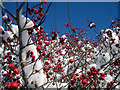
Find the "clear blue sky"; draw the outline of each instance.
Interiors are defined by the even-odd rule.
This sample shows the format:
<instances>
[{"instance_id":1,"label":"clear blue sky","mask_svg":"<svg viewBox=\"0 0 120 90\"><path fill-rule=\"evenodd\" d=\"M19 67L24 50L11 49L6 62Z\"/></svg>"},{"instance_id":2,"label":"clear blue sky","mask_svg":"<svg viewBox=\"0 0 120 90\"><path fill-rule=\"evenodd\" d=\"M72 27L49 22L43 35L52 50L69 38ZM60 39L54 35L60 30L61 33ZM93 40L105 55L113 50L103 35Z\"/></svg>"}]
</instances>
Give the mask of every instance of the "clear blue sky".
<instances>
[{"instance_id":1,"label":"clear blue sky","mask_svg":"<svg viewBox=\"0 0 120 90\"><path fill-rule=\"evenodd\" d=\"M114 19L118 17L118 3L116 2L69 2L69 13L71 21L71 25L74 27L84 28L85 27L88 25L87 18L97 24L96 32L97 30L98 32L102 29L107 28L110 26L110 16L113 20ZM68 22L68 11L67 2L54 2L50 8L47 18L44 24L43 23L44 29L44 30L48 32L54 30L61 31L61 35L70 30L63 25ZM8 10L14 14L15 14L16 4L17 3L4 3L5 7L6 5ZM88 33L87 35L92 38L95 38L96 35L94 31L88 28ZM38 3L34 2L29 4L29 7L34 5Z\"/></svg>"}]
</instances>

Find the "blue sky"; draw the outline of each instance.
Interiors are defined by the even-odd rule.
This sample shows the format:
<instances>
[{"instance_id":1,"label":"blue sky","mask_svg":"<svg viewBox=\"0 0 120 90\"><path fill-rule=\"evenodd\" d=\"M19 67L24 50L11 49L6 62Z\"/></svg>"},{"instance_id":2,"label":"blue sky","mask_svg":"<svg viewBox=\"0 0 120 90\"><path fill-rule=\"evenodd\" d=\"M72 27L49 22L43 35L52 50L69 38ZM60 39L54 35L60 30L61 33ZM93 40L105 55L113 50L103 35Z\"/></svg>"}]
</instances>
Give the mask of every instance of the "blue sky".
<instances>
[{"instance_id":1,"label":"blue sky","mask_svg":"<svg viewBox=\"0 0 120 90\"><path fill-rule=\"evenodd\" d=\"M110 16L112 20L118 17L118 3L116 2L69 2L69 16L70 14L71 23L72 27L76 27L83 28L87 26L88 25L87 18L91 21L98 25L97 26L96 30L98 33L101 29L108 28L110 25ZM45 31L49 32L53 30L56 30L61 32L61 35L70 30L63 25L68 22L69 22L68 17L68 11L67 2L53 2L51 7L50 8L46 21L43 23L44 29ZM15 2L14 3L10 2L12 3L4 3L4 4L9 11L15 15L15 11L16 7ZM95 38L96 34L95 33L92 29L87 28L88 32L89 33L85 34L91 38ZM37 4L37 2L34 2L29 4L29 7Z\"/></svg>"}]
</instances>

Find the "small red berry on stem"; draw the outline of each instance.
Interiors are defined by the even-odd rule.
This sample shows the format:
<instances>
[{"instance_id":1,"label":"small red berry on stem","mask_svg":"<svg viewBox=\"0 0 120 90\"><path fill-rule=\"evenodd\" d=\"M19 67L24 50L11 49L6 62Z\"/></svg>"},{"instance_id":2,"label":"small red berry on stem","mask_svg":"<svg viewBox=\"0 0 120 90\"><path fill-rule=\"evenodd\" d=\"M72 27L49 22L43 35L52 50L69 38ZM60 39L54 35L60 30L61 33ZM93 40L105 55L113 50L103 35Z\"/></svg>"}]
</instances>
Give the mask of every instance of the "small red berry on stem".
<instances>
[{"instance_id":1,"label":"small red berry on stem","mask_svg":"<svg viewBox=\"0 0 120 90\"><path fill-rule=\"evenodd\" d=\"M17 75L19 73L19 69L17 68L15 68L14 71Z\"/></svg>"},{"instance_id":2,"label":"small red berry on stem","mask_svg":"<svg viewBox=\"0 0 120 90\"><path fill-rule=\"evenodd\" d=\"M18 88L18 83L17 82L13 82L12 81L11 88Z\"/></svg>"},{"instance_id":3,"label":"small red berry on stem","mask_svg":"<svg viewBox=\"0 0 120 90\"><path fill-rule=\"evenodd\" d=\"M38 10L34 10L36 11L33 13L38 14Z\"/></svg>"},{"instance_id":4,"label":"small red berry on stem","mask_svg":"<svg viewBox=\"0 0 120 90\"><path fill-rule=\"evenodd\" d=\"M41 10L43 10L43 7L41 6L38 8Z\"/></svg>"},{"instance_id":5,"label":"small red berry on stem","mask_svg":"<svg viewBox=\"0 0 120 90\"><path fill-rule=\"evenodd\" d=\"M41 48L41 46L37 46L37 50L40 50Z\"/></svg>"},{"instance_id":6,"label":"small red berry on stem","mask_svg":"<svg viewBox=\"0 0 120 90\"><path fill-rule=\"evenodd\" d=\"M69 62L72 63L73 61L73 59L70 59Z\"/></svg>"},{"instance_id":7,"label":"small red berry on stem","mask_svg":"<svg viewBox=\"0 0 120 90\"><path fill-rule=\"evenodd\" d=\"M35 18L34 21L37 22L37 18Z\"/></svg>"},{"instance_id":8,"label":"small red berry on stem","mask_svg":"<svg viewBox=\"0 0 120 90\"><path fill-rule=\"evenodd\" d=\"M40 20L41 18L41 16L38 16L37 19Z\"/></svg>"},{"instance_id":9,"label":"small red berry on stem","mask_svg":"<svg viewBox=\"0 0 120 90\"><path fill-rule=\"evenodd\" d=\"M54 85L55 85L55 82L51 83Z\"/></svg>"},{"instance_id":10,"label":"small red berry on stem","mask_svg":"<svg viewBox=\"0 0 120 90\"><path fill-rule=\"evenodd\" d=\"M38 86L35 82L35 88L39 87Z\"/></svg>"},{"instance_id":11,"label":"small red berry on stem","mask_svg":"<svg viewBox=\"0 0 120 90\"><path fill-rule=\"evenodd\" d=\"M86 84L87 82L86 78L85 80L84 78L82 81L83 84Z\"/></svg>"},{"instance_id":12,"label":"small red berry on stem","mask_svg":"<svg viewBox=\"0 0 120 90\"><path fill-rule=\"evenodd\" d=\"M8 67L11 69L14 69L15 67L16 66L12 63L10 63Z\"/></svg>"},{"instance_id":13,"label":"small red berry on stem","mask_svg":"<svg viewBox=\"0 0 120 90\"><path fill-rule=\"evenodd\" d=\"M8 90L11 86L11 83L8 83L7 86Z\"/></svg>"}]
</instances>

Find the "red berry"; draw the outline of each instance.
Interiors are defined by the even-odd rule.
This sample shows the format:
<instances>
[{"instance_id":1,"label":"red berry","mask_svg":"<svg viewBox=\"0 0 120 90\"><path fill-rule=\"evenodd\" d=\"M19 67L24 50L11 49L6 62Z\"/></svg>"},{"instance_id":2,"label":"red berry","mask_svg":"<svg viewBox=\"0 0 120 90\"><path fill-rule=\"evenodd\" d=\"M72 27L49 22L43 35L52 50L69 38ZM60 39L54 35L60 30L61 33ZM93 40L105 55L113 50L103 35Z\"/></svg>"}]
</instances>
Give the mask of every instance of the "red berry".
<instances>
[{"instance_id":1,"label":"red berry","mask_svg":"<svg viewBox=\"0 0 120 90\"><path fill-rule=\"evenodd\" d=\"M42 28L41 30L40 28L40 32L43 32Z\"/></svg>"},{"instance_id":2,"label":"red berry","mask_svg":"<svg viewBox=\"0 0 120 90\"><path fill-rule=\"evenodd\" d=\"M17 82L13 82L12 81L11 88L18 88L18 83Z\"/></svg>"},{"instance_id":3,"label":"red berry","mask_svg":"<svg viewBox=\"0 0 120 90\"><path fill-rule=\"evenodd\" d=\"M42 40L41 40L37 42L39 43L37 44L42 44Z\"/></svg>"},{"instance_id":4,"label":"red berry","mask_svg":"<svg viewBox=\"0 0 120 90\"><path fill-rule=\"evenodd\" d=\"M35 58L35 56L33 55L30 56L33 58Z\"/></svg>"},{"instance_id":5,"label":"red berry","mask_svg":"<svg viewBox=\"0 0 120 90\"><path fill-rule=\"evenodd\" d=\"M50 72L48 73L51 75L54 73Z\"/></svg>"},{"instance_id":6,"label":"red berry","mask_svg":"<svg viewBox=\"0 0 120 90\"><path fill-rule=\"evenodd\" d=\"M95 72L97 72L97 69L95 69Z\"/></svg>"},{"instance_id":7,"label":"red berry","mask_svg":"<svg viewBox=\"0 0 120 90\"><path fill-rule=\"evenodd\" d=\"M90 74L89 70L88 72L87 70L87 74Z\"/></svg>"},{"instance_id":8,"label":"red berry","mask_svg":"<svg viewBox=\"0 0 120 90\"><path fill-rule=\"evenodd\" d=\"M19 73L19 69L17 68L15 68L14 71L17 75Z\"/></svg>"},{"instance_id":9,"label":"red berry","mask_svg":"<svg viewBox=\"0 0 120 90\"><path fill-rule=\"evenodd\" d=\"M37 19L40 20L41 18L41 16L38 16Z\"/></svg>"},{"instance_id":10,"label":"red berry","mask_svg":"<svg viewBox=\"0 0 120 90\"><path fill-rule=\"evenodd\" d=\"M48 46L49 44L49 42L45 42L45 45Z\"/></svg>"},{"instance_id":11,"label":"red berry","mask_svg":"<svg viewBox=\"0 0 120 90\"><path fill-rule=\"evenodd\" d=\"M35 10L35 14L38 14L38 10Z\"/></svg>"},{"instance_id":12,"label":"red berry","mask_svg":"<svg viewBox=\"0 0 120 90\"><path fill-rule=\"evenodd\" d=\"M101 79L104 80L106 78L103 76L101 76Z\"/></svg>"},{"instance_id":13,"label":"red berry","mask_svg":"<svg viewBox=\"0 0 120 90\"><path fill-rule=\"evenodd\" d=\"M35 88L37 88L37 86L39 85L35 84Z\"/></svg>"},{"instance_id":14,"label":"red berry","mask_svg":"<svg viewBox=\"0 0 120 90\"><path fill-rule=\"evenodd\" d=\"M59 70L54 69L54 72L57 72Z\"/></svg>"},{"instance_id":15,"label":"red berry","mask_svg":"<svg viewBox=\"0 0 120 90\"><path fill-rule=\"evenodd\" d=\"M98 76L100 73L101 72L97 72Z\"/></svg>"},{"instance_id":16,"label":"red berry","mask_svg":"<svg viewBox=\"0 0 120 90\"><path fill-rule=\"evenodd\" d=\"M41 46L37 46L37 50L40 50L41 48Z\"/></svg>"},{"instance_id":17,"label":"red berry","mask_svg":"<svg viewBox=\"0 0 120 90\"><path fill-rule=\"evenodd\" d=\"M100 83L100 80L98 78L97 83Z\"/></svg>"},{"instance_id":18,"label":"red berry","mask_svg":"<svg viewBox=\"0 0 120 90\"><path fill-rule=\"evenodd\" d=\"M11 86L11 83L8 83L7 86L8 90Z\"/></svg>"},{"instance_id":19,"label":"red berry","mask_svg":"<svg viewBox=\"0 0 120 90\"><path fill-rule=\"evenodd\" d=\"M75 80L78 78L74 77Z\"/></svg>"},{"instance_id":20,"label":"red berry","mask_svg":"<svg viewBox=\"0 0 120 90\"><path fill-rule=\"evenodd\" d=\"M89 69L92 71L93 71L93 68Z\"/></svg>"},{"instance_id":21,"label":"red berry","mask_svg":"<svg viewBox=\"0 0 120 90\"><path fill-rule=\"evenodd\" d=\"M43 15L42 11L39 15L42 16L43 16Z\"/></svg>"},{"instance_id":22,"label":"red berry","mask_svg":"<svg viewBox=\"0 0 120 90\"><path fill-rule=\"evenodd\" d=\"M77 41L80 39L78 38L73 38Z\"/></svg>"},{"instance_id":23,"label":"red berry","mask_svg":"<svg viewBox=\"0 0 120 90\"><path fill-rule=\"evenodd\" d=\"M34 21L37 22L37 18L35 18Z\"/></svg>"},{"instance_id":24,"label":"red berry","mask_svg":"<svg viewBox=\"0 0 120 90\"><path fill-rule=\"evenodd\" d=\"M55 85L55 82L51 83L54 85Z\"/></svg>"},{"instance_id":25,"label":"red berry","mask_svg":"<svg viewBox=\"0 0 120 90\"><path fill-rule=\"evenodd\" d=\"M103 76L106 74L102 73L100 74Z\"/></svg>"},{"instance_id":26,"label":"red berry","mask_svg":"<svg viewBox=\"0 0 120 90\"><path fill-rule=\"evenodd\" d=\"M43 25L42 27L41 25L40 30L43 29Z\"/></svg>"},{"instance_id":27,"label":"red berry","mask_svg":"<svg viewBox=\"0 0 120 90\"><path fill-rule=\"evenodd\" d=\"M34 70L37 72L39 72L39 70Z\"/></svg>"},{"instance_id":28,"label":"red berry","mask_svg":"<svg viewBox=\"0 0 120 90\"><path fill-rule=\"evenodd\" d=\"M70 59L69 62L72 63L73 61L73 59Z\"/></svg>"},{"instance_id":29,"label":"red berry","mask_svg":"<svg viewBox=\"0 0 120 90\"><path fill-rule=\"evenodd\" d=\"M82 81L83 84L86 84L87 82L86 78L85 80L84 78Z\"/></svg>"},{"instance_id":30,"label":"red berry","mask_svg":"<svg viewBox=\"0 0 120 90\"><path fill-rule=\"evenodd\" d=\"M13 74L10 74L9 77L12 78Z\"/></svg>"},{"instance_id":31,"label":"red berry","mask_svg":"<svg viewBox=\"0 0 120 90\"><path fill-rule=\"evenodd\" d=\"M49 62L47 61L45 61L45 65L49 65Z\"/></svg>"},{"instance_id":32,"label":"red berry","mask_svg":"<svg viewBox=\"0 0 120 90\"><path fill-rule=\"evenodd\" d=\"M51 66L50 64L49 68L53 67Z\"/></svg>"},{"instance_id":33,"label":"red berry","mask_svg":"<svg viewBox=\"0 0 120 90\"><path fill-rule=\"evenodd\" d=\"M96 67L92 66L93 69L96 69L94 68Z\"/></svg>"},{"instance_id":34,"label":"red berry","mask_svg":"<svg viewBox=\"0 0 120 90\"><path fill-rule=\"evenodd\" d=\"M90 80L92 77L93 76L89 76Z\"/></svg>"},{"instance_id":35,"label":"red berry","mask_svg":"<svg viewBox=\"0 0 120 90\"><path fill-rule=\"evenodd\" d=\"M43 10L43 7L41 6L38 8L41 10Z\"/></svg>"},{"instance_id":36,"label":"red berry","mask_svg":"<svg viewBox=\"0 0 120 90\"><path fill-rule=\"evenodd\" d=\"M8 21L11 21L11 18L8 18Z\"/></svg>"},{"instance_id":37,"label":"red berry","mask_svg":"<svg viewBox=\"0 0 120 90\"><path fill-rule=\"evenodd\" d=\"M10 47L10 44L7 43L7 46Z\"/></svg>"},{"instance_id":38,"label":"red berry","mask_svg":"<svg viewBox=\"0 0 120 90\"><path fill-rule=\"evenodd\" d=\"M50 33L54 34L55 32L55 30L54 30Z\"/></svg>"},{"instance_id":39,"label":"red berry","mask_svg":"<svg viewBox=\"0 0 120 90\"><path fill-rule=\"evenodd\" d=\"M8 67L11 69L14 69L15 67L16 66L12 63L10 63Z\"/></svg>"},{"instance_id":40,"label":"red berry","mask_svg":"<svg viewBox=\"0 0 120 90\"><path fill-rule=\"evenodd\" d=\"M7 52L8 55L10 55L10 52Z\"/></svg>"},{"instance_id":41,"label":"red berry","mask_svg":"<svg viewBox=\"0 0 120 90\"><path fill-rule=\"evenodd\" d=\"M59 65L62 65L62 63L59 63Z\"/></svg>"},{"instance_id":42,"label":"red berry","mask_svg":"<svg viewBox=\"0 0 120 90\"><path fill-rule=\"evenodd\" d=\"M3 60L4 59L7 57L3 56Z\"/></svg>"},{"instance_id":43,"label":"red berry","mask_svg":"<svg viewBox=\"0 0 120 90\"><path fill-rule=\"evenodd\" d=\"M22 77L20 76L15 76L19 79Z\"/></svg>"},{"instance_id":44,"label":"red berry","mask_svg":"<svg viewBox=\"0 0 120 90\"><path fill-rule=\"evenodd\" d=\"M107 75L107 72L103 73L106 75Z\"/></svg>"}]
</instances>

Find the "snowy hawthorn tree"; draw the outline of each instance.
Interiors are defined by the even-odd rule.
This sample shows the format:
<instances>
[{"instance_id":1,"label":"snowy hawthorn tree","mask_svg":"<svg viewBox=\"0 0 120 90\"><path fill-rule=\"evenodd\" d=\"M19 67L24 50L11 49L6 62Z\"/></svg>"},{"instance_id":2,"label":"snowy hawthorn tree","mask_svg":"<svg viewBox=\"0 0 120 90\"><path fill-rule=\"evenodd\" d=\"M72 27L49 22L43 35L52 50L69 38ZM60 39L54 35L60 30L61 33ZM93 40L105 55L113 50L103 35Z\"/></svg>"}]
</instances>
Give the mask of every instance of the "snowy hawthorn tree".
<instances>
[{"instance_id":1,"label":"snowy hawthorn tree","mask_svg":"<svg viewBox=\"0 0 120 90\"><path fill-rule=\"evenodd\" d=\"M120 88L120 69L120 28L119 19L113 20L111 23L111 27L105 30L101 30L101 32L97 34L97 40L92 43L86 38L82 35L87 33L82 30L76 27L72 28L70 24L66 22L65 26L70 29L73 34L72 35L67 33L61 37L59 37L58 33L54 30L51 31L51 34L46 33L43 29L42 23L45 22L46 16L47 18L47 13L52 3L47 3L49 4L47 10L44 10L43 5L47 2L43 2L33 7L28 8L28 2L22 2L20 6L16 10L16 15L11 14L3 5L3 3L0 4L2 8L5 13L3 13L3 26L0 27L2 38L2 45L0 48L1 72L2 80L1 87L9 89L25 88L29 89L30 88L55 88L59 89L66 88L71 89L76 87L85 89L88 88ZM90 21L88 26L85 28L89 28L95 30L96 24ZM23 7L26 4L27 11L22 12ZM12 23L16 20L16 24Z\"/></svg>"}]
</instances>

